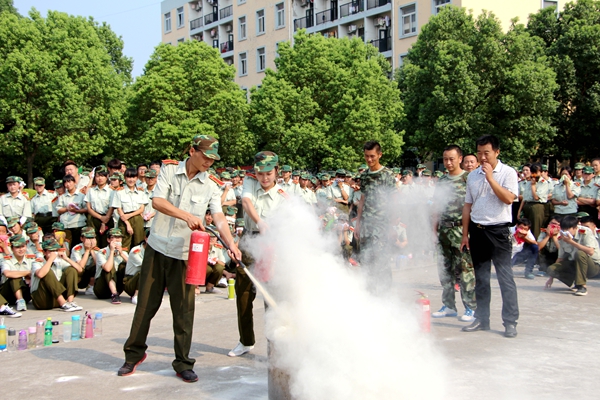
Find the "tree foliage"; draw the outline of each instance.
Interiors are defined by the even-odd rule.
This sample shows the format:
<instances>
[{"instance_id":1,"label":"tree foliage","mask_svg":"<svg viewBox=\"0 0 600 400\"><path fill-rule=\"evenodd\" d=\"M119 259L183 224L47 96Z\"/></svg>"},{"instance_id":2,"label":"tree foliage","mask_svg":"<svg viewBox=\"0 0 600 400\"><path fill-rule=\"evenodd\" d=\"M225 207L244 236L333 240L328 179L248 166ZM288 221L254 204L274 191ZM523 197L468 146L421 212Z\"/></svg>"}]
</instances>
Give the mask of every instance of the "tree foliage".
<instances>
[{"instance_id":1,"label":"tree foliage","mask_svg":"<svg viewBox=\"0 0 600 400\"><path fill-rule=\"evenodd\" d=\"M144 74L132 85L127 118L128 132L118 147L126 152L126 161L136 162L162 158L179 158L194 135L201 134L211 135L219 139L221 156L224 163L231 165L248 163L255 149L252 136L248 132L246 126L248 106L245 94L234 81L235 69L224 62L217 51L202 42L189 41L173 46L164 43L157 46L145 68Z\"/></svg>"},{"instance_id":2,"label":"tree foliage","mask_svg":"<svg viewBox=\"0 0 600 400\"><path fill-rule=\"evenodd\" d=\"M554 151L558 158L571 158L572 163L582 159L596 157L600 154L600 1L581 0L576 3L568 3L559 15L554 8L543 9L531 16L527 28L528 32L542 39L546 46L546 52L556 73L559 89L556 93L556 99L560 104L553 117L558 133L554 141Z\"/></svg>"},{"instance_id":3,"label":"tree foliage","mask_svg":"<svg viewBox=\"0 0 600 400\"><path fill-rule=\"evenodd\" d=\"M108 137L118 136L123 130L122 114L124 109L123 88L123 79L112 65L110 56L94 25L84 18L50 11L45 19L34 8L26 19L7 13L0 14L0 116L0 131L5 142L0 149L4 163L12 163L17 172L27 172L28 181L31 186L34 168L45 174L68 158L79 162L102 152Z\"/></svg>"},{"instance_id":4,"label":"tree foliage","mask_svg":"<svg viewBox=\"0 0 600 400\"><path fill-rule=\"evenodd\" d=\"M275 60L277 71L267 70L260 89L252 89L251 114L249 126L254 135L259 148L276 152L284 163L290 164L297 168L355 168L363 162L362 147L367 140L378 140L382 144L385 162L389 163L398 159L401 153L402 135L397 126L403 115L399 94L388 77L390 66L374 46L357 40L326 38L320 35L309 36L303 30L295 35L293 48L289 43L280 43L278 49L279 57Z\"/></svg>"},{"instance_id":5,"label":"tree foliage","mask_svg":"<svg viewBox=\"0 0 600 400\"><path fill-rule=\"evenodd\" d=\"M14 7L14 3L13 0L0 0L0 14L5 11L13 14L18 15L17 9Z\"/></svg>"},{"instance_id":6,"label":"tree foliage","mask_svg":"<svg viewBox=\"0 0 600 400\"><path fill-rule=\"evenodd\" d=\"M475 139L484 134L495 134L502 140L503 160L516 162L544 152L555 135L555 130L551 124L551 117L558 106L552 95L557 88L554 71L549 67L544 51L542 40L527 33L523 25L513 24L507 33L503 33L499 22L492 13L485 12L476 18L463 9L447 6L423 28L416 43L409 52L405 63L397 73L398 82L407 115L405 126L409 145L416 147L420 156L441 156L444 147L452 143L458 144L466 150L473 152Z\"/></svg>"}]
</instances>

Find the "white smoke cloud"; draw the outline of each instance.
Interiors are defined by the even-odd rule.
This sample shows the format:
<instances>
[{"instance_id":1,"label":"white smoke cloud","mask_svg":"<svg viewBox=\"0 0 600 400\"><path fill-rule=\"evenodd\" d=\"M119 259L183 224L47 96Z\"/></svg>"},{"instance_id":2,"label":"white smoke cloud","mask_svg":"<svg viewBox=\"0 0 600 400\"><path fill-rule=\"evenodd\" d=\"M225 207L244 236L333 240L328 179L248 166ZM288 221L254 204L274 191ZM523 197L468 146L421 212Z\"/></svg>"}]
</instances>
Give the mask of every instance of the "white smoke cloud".
<instances>
[{"instance_id":1,"label":"white smoke cloud","mask_svg":"<svg viewBox=\"0 0 600 400\"><path fill-rule=\"evenodd\" d=\"M389 292L373 294L368 291L361 270L350 267L339 255L339 244L333 239L320 233L320 222L311 209L295 199L268 218L270 228L267 234L251 239L254 258L271 257L273 270L268 287L278 304L277 308L270 308L266 314L267 336L271 343L271 367L288 373L290 391L293 398L301 400L324 399L443 399L446 392L445 361L433 344L430 334L421 332L413 294ZM403 302L401 298L410 298L411 302Z\"/></svg>"}]
</instances>

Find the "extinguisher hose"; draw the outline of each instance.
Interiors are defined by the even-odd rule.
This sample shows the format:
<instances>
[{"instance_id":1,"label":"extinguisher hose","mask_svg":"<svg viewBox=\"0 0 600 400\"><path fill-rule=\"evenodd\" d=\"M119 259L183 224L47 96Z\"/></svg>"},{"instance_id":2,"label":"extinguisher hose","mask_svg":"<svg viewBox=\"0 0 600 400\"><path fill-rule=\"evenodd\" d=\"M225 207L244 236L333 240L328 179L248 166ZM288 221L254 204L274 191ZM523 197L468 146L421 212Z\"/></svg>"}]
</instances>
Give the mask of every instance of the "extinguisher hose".
<instances>
[{"instance_id":1,"label":"extinguisher hose","mask_svg":"<svg viewBox=\"0 0 600 400\"><path fill-rule=\"evenodd\" d=\"M277 308L276 302L259 280L252 274L241 260L236 259L234 254L232 253L236 262L242 267L244 271L260 293L263 295L265 301L269 307ZM217 232L211 228L205 225L205 229L213 233L226 250L230 251L230 249Z\"/></svg>"}]
</instances>

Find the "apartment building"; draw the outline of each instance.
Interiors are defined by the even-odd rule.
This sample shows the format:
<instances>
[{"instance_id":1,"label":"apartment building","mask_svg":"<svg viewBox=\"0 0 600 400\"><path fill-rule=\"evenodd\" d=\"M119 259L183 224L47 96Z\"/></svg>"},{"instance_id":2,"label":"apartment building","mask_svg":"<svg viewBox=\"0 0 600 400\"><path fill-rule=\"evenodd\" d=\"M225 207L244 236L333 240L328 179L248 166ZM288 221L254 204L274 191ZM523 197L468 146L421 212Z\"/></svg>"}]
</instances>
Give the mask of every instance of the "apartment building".
<instances>
[{"instance_id":1,"label":"apartment building","mask_svg":"<svg viewBox=\"0 0 600 400\"><path fill-rule=\"evenodd\" d=\"M416 40L421 28L444 7L450 4L472 10L476 16L484 10L491 11L500 19L505 30L509 28L512 17L526 23L528 15L548 6L561 6L557 0L309 0L165 0L161 2L162 24L162 41L173 45L186 40L196 40L203 41L219 50L224 60L237 68L236 81L242 88L249 88L260 84L268 67L273 69L279 43L292 40L295 32L300 29L306 29L308 33L319 33L327 37L348 38L358 37L376 47L395 69L399 67L411 46Z\"/></svg>"}]
</instances>

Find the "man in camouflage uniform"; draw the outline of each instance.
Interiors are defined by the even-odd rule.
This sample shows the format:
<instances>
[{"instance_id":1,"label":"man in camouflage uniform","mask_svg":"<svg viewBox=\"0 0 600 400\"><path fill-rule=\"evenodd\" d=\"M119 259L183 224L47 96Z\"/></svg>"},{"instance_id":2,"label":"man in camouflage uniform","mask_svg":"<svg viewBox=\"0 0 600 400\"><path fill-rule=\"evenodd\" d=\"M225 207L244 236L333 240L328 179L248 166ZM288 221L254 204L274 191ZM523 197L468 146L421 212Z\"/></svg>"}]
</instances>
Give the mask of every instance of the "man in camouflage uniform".
<instances>
[{"instance_id":1,"label":"man in camouflage uniform","mask_svg":"<svg viewBox=\"0 0 600 400\"><path fill-rule=\"evenodd\" d=\"M436 227L444 265L440 265L439 272L440 281L443 287L442 298L443 305L440 310L432 314L432 318L452 317L457 316L457 310L455 302L455 286L458 269L460 278L461 295L465 309L464 315L460 317L460 321L469 322L473 321L476 307L475 294L475 278L472 260L468 252L462 252L460 248L462 239L462 212L464 205L466 193L467 172L461 169L462 157L462 150L457 145L450 145L443 151L443 161L450 174L441 177L435 191L434 200L440 213L438 223Z\"/></svg>"},{"instance_id":2,"label":"man in camouflage uniform","mask_svg":"<svg viewBox=\"0 0 600 400\"><path fill-rule=\"evenodd\" d=\"M392 281L391 270L389 261L393 244L393 232L389 214L392 209L393 199L395 191L395 176L392 170L381 165L380 161L382 154L380 143L373 141L365 142L363 149L365 160L369 168L361 176L361 188L362 194L357 213L357 222L354 233L360 243L360 263L367 268L369 283L369 288L373 293L390 288Z\"/></svg>"}]
</instances>

